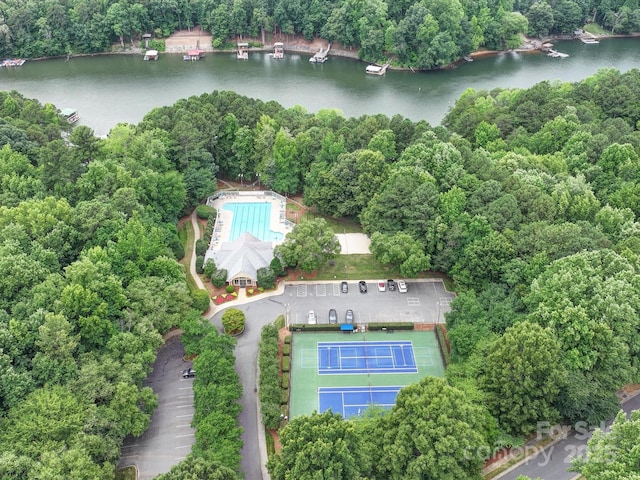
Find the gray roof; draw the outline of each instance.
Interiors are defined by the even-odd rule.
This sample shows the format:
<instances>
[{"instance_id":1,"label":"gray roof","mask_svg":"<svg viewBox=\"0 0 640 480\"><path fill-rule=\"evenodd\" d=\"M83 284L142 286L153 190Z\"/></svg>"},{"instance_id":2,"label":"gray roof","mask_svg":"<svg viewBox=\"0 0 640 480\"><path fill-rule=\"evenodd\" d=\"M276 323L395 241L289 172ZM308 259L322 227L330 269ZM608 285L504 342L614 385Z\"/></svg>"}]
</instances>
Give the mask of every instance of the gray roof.
<instances>
[{"instance_id":1,"label":"gray roof","mask_svg":"<svg viewBox=\"0 0 640 480\"><path fill-rule=\"evenodd\" d=\"M212 256L218 269L226 269L228 273L227 281L230 282L237 277L246 277L257 280L257 269L269 266L274 256L272 243L262 241L249 233L244 233L233 242L223 242L221 246L220 250L214 251Z\"/></svg>"}]
</instances>

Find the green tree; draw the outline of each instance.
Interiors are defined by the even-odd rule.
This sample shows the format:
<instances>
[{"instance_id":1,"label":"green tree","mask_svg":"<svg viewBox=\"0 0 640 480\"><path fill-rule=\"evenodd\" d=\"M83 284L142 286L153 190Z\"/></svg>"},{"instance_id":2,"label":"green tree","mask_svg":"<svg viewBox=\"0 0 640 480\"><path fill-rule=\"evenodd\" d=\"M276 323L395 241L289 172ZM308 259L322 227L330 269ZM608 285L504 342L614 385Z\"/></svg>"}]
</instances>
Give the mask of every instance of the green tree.
<instances>
[{"instance_id":1,"label":"green tree","mask_svg":"<svg viewBox=\"0 0 640 480\"><path fill-rule=\"evenodd\" d=\"M270 457L267 466L271 476L275 480L284 480L290 478L329 478L338 480L359 478L359 473L363 448L362 441L353 422L344 421L340 415L329 411L321 414L314 413L310 416L301 416L294 419L282 430L280 437L282 448L280 452Z\"/></svg>"},{"instance_id":2,"label":"green tree","mask_svg":"<svg viewBox=\"0 0 640 480\"><path fill-rule=\"evenodd\" d=\"M553 423L560 418L554 404L565 382L566 374L561 361L561 348L551 329L544 329L538 324L525 321L508 328L503 336L493 342L489 347L479 386L487 393L486 400L489 409L505 430L516 435L526 435L536 430L536 422L543 420Z\"/></svg>"},{"instance_id":3,"label":"green tree","mask_svg":"<svg viewBox=\"0 0 640 480\"><path fill-rule=\"evenodd\" d=\"M231 469L214 460L210 460L205 457L201 457L190 455L172 468L169 472L156 476L154 480L239 480L238 475Z\"/></svg>"},{"instance_id":4,"label":"green tree","mask_svg":"<svg viewBox=\"0 0 640 480\"><path fill-rule=\"evenodd\" d=\"M246 320L246 316L244 312L236 308L229 308L224 311L221 319L223 327L226 333L238 333L242 331L244 327Z\"/></svg>"},{"instance_id":5,"label":"green tree","mask_svg":"<svg viewBox=\"0 0 640 480\"><path fill-rule=\"evenodd\" d=\"M295 226L282 243L275 248L274 254L282 259L284 265L292 267L298 267L307 272L311 272L339 254L340 250L340 244L334 233L328 226L326 221L320 217L315 219L304 221Z\"/></svg>"},{"instance_id":6,"label":"green tree","mask_svg":"<svg viewBox=\"0 0 640 480\"><path fill-rule=\"evenodd\" d=\"M599 428L594 431L588 442L588 448L585 456L576 456L572 463L572 469L590 480L626 479L631 480L640 478L640 459L638 455L637 446L640 439L640 411L632 411L629 420L623 411L620 411L607 433Z\"/></svg>"},{"instance_id":7,"label":"green tree","mask_svg":"<svg viewBox=\"0 0 640 480\"><path fill-rule=\"evenodd\" d=\"M389 414L381 417L375 428L375 434L370 437L371 444L366 450L373 469L372 478L402 479L407 478L425 478L440 479L453 478L480 479L484 460L481 452L488 447L488 435L489 417L484 409L468 401L462 391L450 386L441 378L425 377L419 383L403 388L399 393Z\"/></svg>"},{"instance_id":8,"label":"green tree","mask_svg":"<svg viewBox=\"0 0 640 480\"><path fill-rule=\"evenodd\" d=\"M411 278L415 277L421 272L430 269L430 258L424 251L424 247L410 235L403 232L399 232L393 235L387 235L377 232L372 235L371 240L370 249L374 256L380 263L389 264L398 269L403 276Z\"/></svg>"}]
</instances>

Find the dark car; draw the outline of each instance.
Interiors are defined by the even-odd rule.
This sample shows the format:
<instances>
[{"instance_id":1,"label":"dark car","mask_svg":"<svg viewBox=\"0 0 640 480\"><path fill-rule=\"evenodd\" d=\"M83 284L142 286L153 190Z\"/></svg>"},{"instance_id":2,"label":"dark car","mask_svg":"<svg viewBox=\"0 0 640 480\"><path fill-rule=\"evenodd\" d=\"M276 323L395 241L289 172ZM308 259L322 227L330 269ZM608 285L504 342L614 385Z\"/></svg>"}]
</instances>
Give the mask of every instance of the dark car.
<instances>
[{"instance_id":1,"label":"dark car","mask_svg":"<svg viewBox=\"0 0 640 480\"><path fill-rule=\"evenodd\" d=\"M396 284L394 280L392 279L388 279L387 282L387 289L390 291L395 291L396 289Z\"/></svg>"},{"instance_id":2,"label":"dark car","mask_svg":"<svg viewBox=\"0 0 640 480\"><path fill-rule=\"evenodd\" d=\"M367 285L365 281L359 281L359 289L360 293L367 293Z\"/></svg>"},{"instance_id":3,"label":"dark car","mask_svg":"<svg viewBox=\"0 0 640 480\"><path fill-rule=\"evenodd\" d=\"M352 324L354 321L354 314L353 310L349 309L347 309L345 315L345 323Z\"/></svg>"},{"instance_id":4,"label":"dark car","mask_svg":"<svg viewBox=\"0 0 640 480\"><path fill-rule=\"evenodd\" d=\"M337 313L335 309L330 309L329 312L329 323L332 324L336 324L337 322Z\"/></svg>"},{"instance_id":5,"label":"dark car","mask_svg":"<svg viewBox=\"0 0 640 480\"><path fill-rule=\"evenodd\" d=\"M344 282L341 282L341 293L348 293L348 283L346 281L342 281Z\"/></svg>"},{"instance_id":6,"label":"dark car","mask_svg":"<svg viewBox=\"0 0 640 480\"><path fill-rule=\"evenodd\" d=\"M190 378L195 377L196 373L196 372L193 368L189 368L184 370L183 369L182 376L184 378Z\"/></svg>"}]
</instances>

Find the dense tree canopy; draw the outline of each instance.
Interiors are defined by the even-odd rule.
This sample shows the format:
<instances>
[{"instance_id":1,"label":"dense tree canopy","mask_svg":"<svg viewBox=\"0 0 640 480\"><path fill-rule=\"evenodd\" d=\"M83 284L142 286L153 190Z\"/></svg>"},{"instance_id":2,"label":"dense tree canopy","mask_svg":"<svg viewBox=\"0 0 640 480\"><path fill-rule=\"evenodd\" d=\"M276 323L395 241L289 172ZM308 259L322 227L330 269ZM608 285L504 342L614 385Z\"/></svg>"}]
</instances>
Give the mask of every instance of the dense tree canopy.
<instances>
[{"instance_id":1,"label":"dense tree canopy","mask_svg":"<svg viewBox=\"0 0 640 480\"><path fill-rule=\"evenodd\" d=\"M122 49L140 40L143 33L151 33L160 40L178 29L185 29L200 25L214 36L214 46L224 46L229 40L238 37L253 37L263 42L272 38L284 39L291 34L300 35L310 40L317 37L358 49L360 57L369 61L384 61L392 56L400 66L432 69L446 65L481 47L496 49L515 48L521 45L521 35L570 34L588 21L597 21L613 33L625 34L640 31L640 9L636 3L601 0L586 2L563 0L555 2L521 0L504 2L482 1L475 2L434 0L412 0L408 1L370 0L359 2L351 0L297 1L285 0L245 2L241 1L197 0L182 2L175 0L75 0L66 2L26 0L8 0L3 3L0 19L0 55L30 57L53 56L106 51L116 42ZM290 145L281 161L294 152ZM285 151L279 150L276 157Z\"/></svg>"}]
</instances>

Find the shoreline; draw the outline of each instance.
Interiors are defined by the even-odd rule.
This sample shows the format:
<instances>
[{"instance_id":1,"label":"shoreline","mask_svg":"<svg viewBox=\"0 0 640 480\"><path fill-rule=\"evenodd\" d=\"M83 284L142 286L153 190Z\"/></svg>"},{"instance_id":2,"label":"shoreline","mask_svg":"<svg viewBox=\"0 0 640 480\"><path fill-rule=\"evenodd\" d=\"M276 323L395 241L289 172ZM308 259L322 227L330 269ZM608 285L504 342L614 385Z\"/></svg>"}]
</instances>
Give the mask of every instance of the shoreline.
<instances>
[{"instance_id":1,"label":"shoreline","mask_svg":"<svg viewBox=\"0 0 640 480\"><path fill-rule=\"evenodd\" d=\"M570 41L579 39L572 35L553 35L540 39L525 37L522 45L516 49L496 50L479 50L472 52L467 55L472 60L514 52L519 54L532 53L538 54L543 52L542 45L556 41ZM164 40L176 42L178 40L183 39L187 41L180 44L174 44L170 49L160 53L160 55L183 55L189 50L198 48L192 44L194 40L199 45L201 37L205 37L205 41L210 37L201 31L197 32L175 32ZM38 57L25 60L32 61L39 61L53 59L64 59L68 61L74 58L114 55L143 55L147 48L141 47L133 47L122 49L119 45L112 50L103 52L74 54L46 57ZM320 48L325 47L330 43L322 39L316 39L309 41L297 39L292 42L283 41L285 51L313 56ZM462 58L449 64L431 70L412 67L397 67L389 64L388 70L403 72L433 72L454 69L468 61ZM347 49L341 45L336 44L331 47L330 56L355 59L364 64L375 64L359 58L357 50ZM595 39L600 40L623 38L640 38L640 32L632 34L591 34ZM210 47L211 42L199 48L203 53L235 53L236 49L217 49ZM269 43L265 42L262 47L250 47L248 52L268 52L273 51L273 40Z\"/></svg>"}]
</instances>

